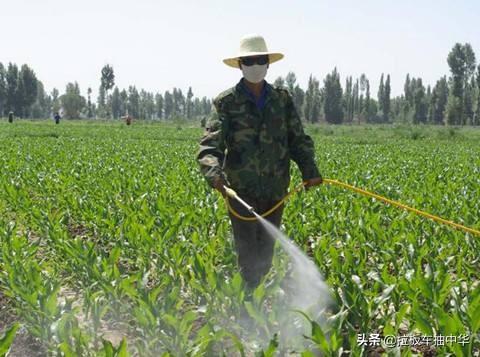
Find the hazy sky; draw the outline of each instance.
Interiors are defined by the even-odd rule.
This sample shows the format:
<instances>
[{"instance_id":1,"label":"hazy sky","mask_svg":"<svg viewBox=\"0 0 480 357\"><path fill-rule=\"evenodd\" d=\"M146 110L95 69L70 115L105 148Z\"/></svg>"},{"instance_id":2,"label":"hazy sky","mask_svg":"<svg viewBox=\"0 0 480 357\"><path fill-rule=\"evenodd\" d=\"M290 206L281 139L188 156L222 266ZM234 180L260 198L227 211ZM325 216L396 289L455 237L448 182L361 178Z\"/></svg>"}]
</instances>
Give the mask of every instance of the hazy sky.
<instances>
[{"instance_id":1,"label":"hazy sky","mask_svg":"<svg viewBox=\"0 0 480 357\"><path fill-rule=\"evenodd\" d=\"M392 78L392 91L394 95L401 94L406 73L422 77L426 84L434 84L439 77L449 73L446 57L455 42L470 42L480 59L480 0L449 1L445 0L387 1L374 0L306 1L290 1L274 0L254 1L178 0L174 1L150 0L0 0L0 62L28 63L49 91L56 86L62 93L68 81L78 81L84 96L89 85L97 92L101 67L107 63L113 65L119 87L124 88L131 84L157 93L176 87L185 91L191 84L195 95L212 97L235 84L240 77L240 71L227 67L220 60L237 52L239 40L246 33L259 33L265 37L269 49L284 52L285 58L270 67L267 80L271 81L291 70L296 73L301 86L305 88L310 72L320 80L336 66L340 72L343 86L346 75L358 76L364 72L371 81L372 95L376 96L380 73L390 73Z\"/></svg>"}]
</instances>

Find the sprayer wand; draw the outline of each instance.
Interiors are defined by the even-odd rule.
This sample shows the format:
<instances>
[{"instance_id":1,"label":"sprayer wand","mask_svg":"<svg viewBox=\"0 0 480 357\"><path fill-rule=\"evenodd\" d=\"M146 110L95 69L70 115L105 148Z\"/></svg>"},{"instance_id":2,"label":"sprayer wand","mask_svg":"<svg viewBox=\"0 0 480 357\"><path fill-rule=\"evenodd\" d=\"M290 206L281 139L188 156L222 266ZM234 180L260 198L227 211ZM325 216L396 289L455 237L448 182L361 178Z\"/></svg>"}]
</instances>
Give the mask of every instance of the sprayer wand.
<instances>
[{"instance_id":1,"label":"sprayer wand","mask_svg":"<svg viewBox=\"0 0 480 357\"><path fill-rule=\"evenodd\" d=\"M414 213L442 224L447 225L465 232L480 236L480 230L468 227L431 214L403 204L397 201L392 200L374 193L353 186L333 179L323 179L323 183L337 186L348 189L368 197L372 197L385 203ZM292 195L297 192L301 191L308 182L304 182L292 190L282 199L270 209L259 216L265 217L271 214L278 208ZM249 213L256 214L253 208L240 198L236 192L230 188L223 186L228 196L235 199L248 209ZM253 221L257 220L257 217L248 217L238 214L230 205L229 200L226 200L227 207L232 214L239 219L246 221Z\"/></svg>"},{"instance_id":2,"label":"sprayer wand","mask_svg":"<svg viewBox=\"0 0 480 357\"><path fill-rule=\"evenodd\" d=\"M245 207L251 214L255 214L254 208L246 203L243 199L240 198L236 192L232 189L224 185L225 186L223 186L227 195L228 196L234 199L235 199Z\"/></svg>"}]
</instances>

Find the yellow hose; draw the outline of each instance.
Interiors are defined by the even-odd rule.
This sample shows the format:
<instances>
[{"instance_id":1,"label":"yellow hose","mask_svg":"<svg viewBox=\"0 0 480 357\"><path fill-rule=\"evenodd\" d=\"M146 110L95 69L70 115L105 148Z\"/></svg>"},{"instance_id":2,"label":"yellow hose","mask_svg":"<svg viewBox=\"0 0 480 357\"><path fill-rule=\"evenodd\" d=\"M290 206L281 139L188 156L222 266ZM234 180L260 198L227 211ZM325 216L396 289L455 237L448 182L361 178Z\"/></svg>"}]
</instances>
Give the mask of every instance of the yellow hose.
<instances>
[{"instance_id":1,"label":"yellow hose","mask_svg":"<svg viewBox=\"0 0 480 357\"><path fill-rule=\"evenodd\" d=\"M366 196L375 198L383 202L428 218L442 224L448 225L457 229L476 235L480 236L480 231L442 218L417 209L408 206L401 203L376 194L333 179L323 179L323 183L337 186L348 189ZM272 213L286 201L289 197L298 192L308 183L304 182L291 191L275 205L270 209L262 214L260 215L264 218ZM232 208L227 197L226 199L226 203L229 210L236 218L246 221L254 221L258 219L255 217L242 216Z\"/></svg>"}]
</instances>

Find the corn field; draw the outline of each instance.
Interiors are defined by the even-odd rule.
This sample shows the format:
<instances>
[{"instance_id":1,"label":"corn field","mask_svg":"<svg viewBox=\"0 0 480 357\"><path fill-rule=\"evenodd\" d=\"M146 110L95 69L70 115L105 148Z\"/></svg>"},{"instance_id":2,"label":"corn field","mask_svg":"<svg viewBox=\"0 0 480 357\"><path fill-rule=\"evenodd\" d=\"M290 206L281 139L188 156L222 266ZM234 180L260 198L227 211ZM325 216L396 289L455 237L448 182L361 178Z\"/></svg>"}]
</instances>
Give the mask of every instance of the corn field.
<instances>
[{"instance_id":1,"label":"corn field","mask_svg":"<svg viewBox=\"0 0 480 357\"><path fill-rule=\"evenodd\" d=\"M13 124L0 123L0 355L33 345L29 355L78 356L194 356L358 355L378 353L388 355L478 355L480 348L480 237L458 231L348 191L326 185L295 195L288 201L284 214L282 230L317 264L331 290L335 305L329 313L326 329L298 311L298 317L310 321L300 349L281 344L280 322L282 311L272 304L287 270L284 255L277 246L272 271L251 296L246 291L238 271L229 220L223 199L209 188L200 173L195 157L202 128L162 124L73 122L54 123L17 121ZM316 144L316 160L324 177L342 181L480 230L480 131L474 129L387 127L319 127L307 127ZM361 343L360 336L404 336L454 336L456 340L446 344L421 343L407 346ZM254 328L245 329L237 317L246 313L254 322ZM292 187L302 182L297 168L292 165ZM26 346L18 346L21 335Z\"/></svg>"}]
</instances>

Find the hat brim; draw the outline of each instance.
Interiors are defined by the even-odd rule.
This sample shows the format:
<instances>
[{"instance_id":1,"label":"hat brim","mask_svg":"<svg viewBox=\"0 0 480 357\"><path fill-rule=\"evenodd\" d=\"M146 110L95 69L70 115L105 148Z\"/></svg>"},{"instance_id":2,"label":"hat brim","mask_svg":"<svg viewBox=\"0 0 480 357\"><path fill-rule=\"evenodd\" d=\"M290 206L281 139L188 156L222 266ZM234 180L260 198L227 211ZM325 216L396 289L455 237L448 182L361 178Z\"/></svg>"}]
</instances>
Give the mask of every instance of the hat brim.
<instances>
[{"instance_id":1,"label":"hat brim","mask_svg":"<svg viewBox=\"0 0 480 357\"><path fill-rule=\"evenodd\" d=\"M242 57L247 57L264 55L268 55L269 57L269 64L276 62L282 59L285 56L281 53L263 52L249 52L248 54L242 55L237 55L239 56L224 59L223 62L227 65L234 68L240 68L239 65L239 59Z\"/></svg>"}]
</instances>

